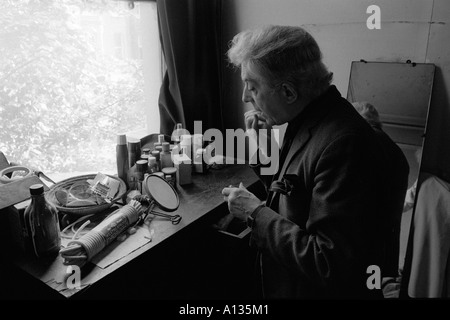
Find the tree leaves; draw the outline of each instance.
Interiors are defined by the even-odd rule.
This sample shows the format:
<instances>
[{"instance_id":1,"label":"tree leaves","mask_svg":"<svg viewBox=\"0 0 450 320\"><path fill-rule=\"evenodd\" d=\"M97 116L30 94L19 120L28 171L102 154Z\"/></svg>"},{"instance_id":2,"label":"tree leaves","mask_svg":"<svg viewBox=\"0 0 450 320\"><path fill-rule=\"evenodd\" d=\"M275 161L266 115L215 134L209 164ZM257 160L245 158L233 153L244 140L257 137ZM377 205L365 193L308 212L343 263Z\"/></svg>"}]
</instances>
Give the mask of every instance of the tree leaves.
<instances>
[{"instance_id":1,"label":"tree leaves","mask_svg":"<svg viewBox=\"0 0 450 320\"><path fill-rule=\"evenodd\" d=\"M133 108L139 105L138 110L143 108L143 89L142 69L139 61L120 59L99 52L92 33L82 28L73 28L74 20L69 14L68 6L77 6L81 12L89 11L86 2L73 0L57 1L27 1L22 0L2 2L0 13L0 39L3 43L0 47L0 150L4 152L10 160L35 167L48 172L108 170L115 168L115 139L117 133L132 129L137 124L142 123L142 117ZM100 12L102 5L96 2L95 10ZM107 6L107 10L119 10L111 6Z\"/></svg>"}]
</instances>

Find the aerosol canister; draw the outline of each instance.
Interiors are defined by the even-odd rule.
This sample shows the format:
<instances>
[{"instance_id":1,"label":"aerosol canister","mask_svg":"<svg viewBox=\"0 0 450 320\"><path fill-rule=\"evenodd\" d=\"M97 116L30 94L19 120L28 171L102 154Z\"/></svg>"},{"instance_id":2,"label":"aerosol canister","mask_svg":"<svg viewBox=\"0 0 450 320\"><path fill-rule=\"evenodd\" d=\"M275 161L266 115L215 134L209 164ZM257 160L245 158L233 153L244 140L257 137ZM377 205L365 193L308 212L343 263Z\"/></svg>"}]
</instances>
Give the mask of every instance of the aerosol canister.
<instances>
[{"instance_id":1,"label":"aerosol canister","mask_svg":"<svg viewBox=\"0 0 450 320\"><path fill-rule=\"evenodd\" d=\"M125 182L127 189L128 187L128 178L127 176L129 168L128 150L127 143L127 139L125 134L120 134L117 136L116 155L117 173L119 178L123 180Z\"/></svg>"}]
</instances>

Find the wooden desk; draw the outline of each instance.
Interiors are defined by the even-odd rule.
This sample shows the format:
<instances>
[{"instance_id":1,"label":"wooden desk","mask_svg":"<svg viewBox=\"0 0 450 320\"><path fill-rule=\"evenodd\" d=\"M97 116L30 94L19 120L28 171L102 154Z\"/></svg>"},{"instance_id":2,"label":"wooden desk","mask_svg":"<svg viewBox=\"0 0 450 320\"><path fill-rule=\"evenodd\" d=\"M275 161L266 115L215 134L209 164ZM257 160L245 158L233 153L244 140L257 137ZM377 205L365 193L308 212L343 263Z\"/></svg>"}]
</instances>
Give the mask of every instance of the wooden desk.
<instances>
[{"instance_id":1,"label":"wooden desk","mask_svg":"<svg viewBox=\"0 0 450 320\"><path fill-rule=\"evenodd\" d=\"M207 228L221 216L227 213L228 209L221 193L222 188L229 185L237 185L241 182L251 190L259 182L256 175L247 165L232 165L219 170L211 170L206 174L193 174L193 183L182 187L178 186L178 192L180 199L180 205L178 210L169 214L178 214L182 216L181 222L177 225L172 225L170 221L156 218L152 220L151 225L155 232L152 241L105 268L101 268L91 263L82 268L81 289L68 289L65 280L67 269L60 255L51 261L32 261L16 258L13 263L51 290L45 290L51 298L97 298L122 297L129 298L132 290L132 296L139 297L183 297L189 294L184 287L184 293L176 293L178 284L190 286L195 284L195 278L202 277L204 273L209 249L205 250L205 244L211 231Z\"/></svg>"}]
</instances>

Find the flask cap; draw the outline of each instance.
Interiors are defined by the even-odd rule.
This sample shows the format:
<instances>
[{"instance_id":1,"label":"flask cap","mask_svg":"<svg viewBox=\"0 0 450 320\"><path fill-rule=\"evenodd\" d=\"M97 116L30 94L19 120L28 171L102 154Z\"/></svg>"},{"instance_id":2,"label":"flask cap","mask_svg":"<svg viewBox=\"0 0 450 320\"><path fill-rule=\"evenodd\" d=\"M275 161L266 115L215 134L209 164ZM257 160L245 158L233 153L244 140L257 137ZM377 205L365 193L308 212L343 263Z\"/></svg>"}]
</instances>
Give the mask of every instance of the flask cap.
<instances>
[{"instance_id":1,"label":"flask cap","mask_svg":"<svg viewBox=\"0 0 450 320\"><path fill-rule=\"evenodd\" d=\"M120 145L126 145L127 143L127 139L125 134L119 134L117 137L117 144Z\"/></svg>"},{"instance_id":2,"label":"flask cap","mask_svg":"<svg viewBox=\"0 0 450 320\"><path fill-rule=\"evenodd\" d=\"M40 195L44 193L44 188L42 184L34 184L29 187L30 193L32 195Z\"/></svg>"},{"instance_id":3,"label":"flask cap","mask_svg":"<svg viewBox=\"0 0 450 320\"><path fill-rule=\"evenodd\" d=\"M148 161L146 160L140 160L136 161L136 168L138 172L143 172L145 171L147 166L148 166Z\"/></svg>"},{"instance_id":4,"label":"flask cap","mask_svg":"<svg viewBox=\"0 0 450 320\"><path fill-rule=\"evenodd\" d=\"M163 144L162 142L162 150L165 152L169 152L170 150L170 144L168 142L164 142Z\"/></svg>"}]
</instances>

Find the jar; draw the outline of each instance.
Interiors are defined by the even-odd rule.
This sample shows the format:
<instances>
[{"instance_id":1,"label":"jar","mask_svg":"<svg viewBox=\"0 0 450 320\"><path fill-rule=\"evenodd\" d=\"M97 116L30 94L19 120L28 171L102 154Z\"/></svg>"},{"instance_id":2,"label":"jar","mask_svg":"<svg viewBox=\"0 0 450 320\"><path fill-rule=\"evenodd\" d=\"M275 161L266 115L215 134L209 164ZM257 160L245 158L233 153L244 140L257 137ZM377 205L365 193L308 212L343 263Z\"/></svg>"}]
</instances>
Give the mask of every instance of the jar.
<instances>
[{"instance_id":1,"label":"jar","mask_svg":"<svg viewBox=\"0 0 450 320\"><path fill-rule=\"evenodd\" d=\"M175 188L176 188L176 182L177 184L176 177L177 169L174 167L166 167L162 169L162 173L164 174L164 178Z\"/></svg>"}]
</instances>

